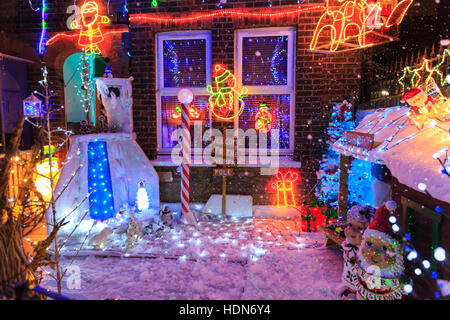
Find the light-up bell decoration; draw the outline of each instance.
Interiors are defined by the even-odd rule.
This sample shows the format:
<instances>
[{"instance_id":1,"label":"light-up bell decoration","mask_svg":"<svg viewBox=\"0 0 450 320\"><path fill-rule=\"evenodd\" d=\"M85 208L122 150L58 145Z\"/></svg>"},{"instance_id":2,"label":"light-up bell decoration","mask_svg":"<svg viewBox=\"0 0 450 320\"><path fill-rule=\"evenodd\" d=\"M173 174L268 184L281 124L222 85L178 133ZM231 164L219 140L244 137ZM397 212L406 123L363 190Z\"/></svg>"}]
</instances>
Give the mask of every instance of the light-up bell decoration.
<instances>
[{"instance_id":1,"label":"light-up bell decoration","mask_svg":"<svg viewBox=\"0 0 450 320\"><path fill-rule=\"evenodd\" d=\"M52 174L53 178L53 184L56 185L59 175L59 165L58 163L59 159L55 157L51 157L51 162L49 158L46 158L36 164L36 172L34 175L34 182L37 189L41 194L44 200L48 202L51 198L52 190L50 180ZM44 154L49 154L49 147L44 145ZM52 153L55 151L55 147L52 145L50 149ZM50 174L50 165L51 166L51 176Z\"/></svg>"},{"instance_id":2,"label":"light-up bell decoration","mask_svg":"<svg viewBox=\"0 0 450 320\"><path fill-rule=\"evenodd\" d=\"M110 23L110 19L106 16L99 15L99 9L98 5L95 1L91 0L86 0L81 8L81 18L72 21L71 28L76 29L80 28L78 44L83 48L85 55L100 54L101 52L99 45L101 43L105 40L100 25Z\"/></svg>"},{"instance_id":3,"label":"light-up bell decoration","mask_svg":"<svg viewBox=\"0 0 450 320\"><path fill-rule=\"evenodd\" d=\"M230 120L240 115L244 108L244 103L243 98L247 96L248 90L245 86L239 91L236 90L237 82L236 77L223 65L218 64L214 66L213 72L214 80L212 87L211 85L207 85L207 91L210 95L208 102L209 102L209 108L214 116L222 120ZM236 94L240 104L238 111L234 113L234 94Z\"/></svg>"},{"instance_id":4,"label":"light-up bell decoration","mask_svg":"<svg viewBox=\"0 0 450 320\"><path fill-rule=\"evenodd\" d=\"M413 0L403 0L397 3L397 0L385 1L374 1L370 3L365 0L327 0L325 11L320 18L316 26L310 46L310 50L319 50L331 52L363 48L377 43L370 42L366 36L371 33L388 41L393 38L382 33L394 25L399 25L402 21L405 14ZM329 40L324 42L319 41L321 34L326 29L329 33ZM391 5L385 7L387 2ZM394 6L392 10L388 7Z\"/></svg>"},{"instance_id":5,"label":"light-up bell decoration","mask_svg":"<svg viewBox=\"0 0 450 320\"><path fill-rule=\"evenodd\" d=\"M41 116L42 102L42 101L32 94L30 96L23 100L23 112L25 117L35 118Z\"/></svg>"},{"instance_id":6,"label":"light-up bell decoration","mask_svg":"<svg viewBox=\"0 0 450 320\"><path fill-rule=\"evenodd\" d=\"M288 171L284 173L279 171L274 175L275 182L271 184L272 188L277 191L277 207L295 207L296 205L295 199L293 191L294 182L298 179L298 173L292 171Z\"/></svg>"},{"instance_id":7,"label":"light-up bell decoration","mask_svg":"<svg viewBox=\"0 0 450 320\"><path fill-rule=\"evenodd\" d=\"M189 118L192 119L199 119L200 115L200 111L195 107L189 107ZM171 116L172 118L172 119L176 120L181 119L181 107L177 105L176 107L175 105L175 109Z\"/></svg>"},{"instance_id":8,"label":"light-up bell decoration","mask_svg":"<svg viewBox=\"0 0 450 320\"><path fill-rule=\"evenodd\" d=\"M270 108L264 103L259 105L259 109L256 115L255 120L255 129L259 131L267 132L271 130L272 124L272 116L270 110Z\"/></svg>"}]
</instances>

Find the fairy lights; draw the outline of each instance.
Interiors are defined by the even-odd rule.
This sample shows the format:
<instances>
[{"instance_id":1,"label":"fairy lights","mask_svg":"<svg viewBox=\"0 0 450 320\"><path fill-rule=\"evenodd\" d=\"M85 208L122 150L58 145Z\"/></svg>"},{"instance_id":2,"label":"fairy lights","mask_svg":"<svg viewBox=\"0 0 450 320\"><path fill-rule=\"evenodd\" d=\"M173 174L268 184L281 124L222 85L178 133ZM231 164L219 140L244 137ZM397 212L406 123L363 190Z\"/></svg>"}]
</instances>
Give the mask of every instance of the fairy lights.
<instances>
[{"instance_id":1,"label":"fairy lights","mask_svg":"<svg viewBox=\"0 0 450 320\"><path fill-rule=\"evenodd\" d=\"M247 96L248 90L246 87L242 87L240 92L236 90L237 82L236 78L224 65L216 64L213 70L214 82L213 86L208 85L206 89L210 96L208 100L209 102L209 107L213 115L218 118L224 120L230 120L240 115L244 108L245 104L243 98ZM233 112L234 106L234 94L236 94L240 105L238 112Z\"/></svg>"},{"instance_id":2,"label":"fairy lights","mask_svg":"<svg viewBox=\"0 0 450 320\"><path fill-rule=\"evenodd\" d=\"M369 40L367 35L371 34L391 41L392 37L382 33L393 26L401 23L405 14L413 0L403 0L396 5L393 10L389 12L389 17L383 16L389 9L381 6L381 1L370 4L365 1L348 0L344 1L340 1L340 6L333 5L327 0L325 12L321 16L314 32L312 40L310 44L310 50L321 50L331 52L358 49L378 44ZM318 43L324 30L329 31L329 36L328 41ZM382 18L387 20L383 23Z\"/></svg>"},{"instance_id":3,"label":"fairy lights","mask_svg":"<svg viewBox=\"0 0 450 320\"><path fill-rule=\"evenodd\" d=\"M295 207L296 205L295 199L293 191L294 182L298 180L299 176L297 172L289 171L283 173L279 171L274 175L275 182L271 184L271 187L277 191L277 207Z\"/></svg>"},{"instance_id":4,"label":"fairy lights","mask_svg":"<svg viewBox=\"0 0 450 320\"><path fill-rule=\"evenodd\" d=\"M39 54L44 54L46 45L45 40L47 32L46 28L47 26L46 22L47 14L47 9L48 9L47 5L46 0L42 0L41 15L41 32L39 44Z\"/></svg>"},{"instance_id":5,"label":"fairy lights","mask_svg":"<svg viewBox=\"0 0 450 320\"><path fill-rule=\"evenodd\" d=\"M90 193L89 202L91 207L90 212L91 219L98 219L102 220L116 216L114 209L114 202L112 188L110 171L108 158L107 145L105 141L94 140L88 144L88 189Z\"/></svg>"}]
</instances>

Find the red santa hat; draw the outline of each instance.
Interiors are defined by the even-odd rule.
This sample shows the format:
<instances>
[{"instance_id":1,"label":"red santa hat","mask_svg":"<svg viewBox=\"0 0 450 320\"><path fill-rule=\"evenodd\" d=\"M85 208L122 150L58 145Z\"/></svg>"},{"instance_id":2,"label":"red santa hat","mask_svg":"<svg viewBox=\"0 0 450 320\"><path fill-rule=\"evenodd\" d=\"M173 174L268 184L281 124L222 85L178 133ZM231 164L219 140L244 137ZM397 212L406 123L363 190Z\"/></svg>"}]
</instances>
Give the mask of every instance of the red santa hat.
<instances>
[{"instance_id":1,"label":"red santa hat","mask_svg":"<svg viewBox=\"0 0 450 320\"><path fill-rule=\"evenodd\" d=\"M389 217L391 213L395 210L397 206L394 201L388 201L377 209L374 217L367 229L365 230L364 235L366 237L372 236L377 237L388 242L393 240L393 238L387 234L392 228L389 222Z\"/></svg>"},{"instance_id":2,"label":"red santa hat","mask_svg":"<svg viewBox=\"0 0 450 320\"><path fill-rule=\"evenodd\" d=\"M406 90L401 98L400 102L403 103L407 102L412 98L420 94L424 93L423 91L418 88L414 88Z\"/></svg>"}]
</instances>

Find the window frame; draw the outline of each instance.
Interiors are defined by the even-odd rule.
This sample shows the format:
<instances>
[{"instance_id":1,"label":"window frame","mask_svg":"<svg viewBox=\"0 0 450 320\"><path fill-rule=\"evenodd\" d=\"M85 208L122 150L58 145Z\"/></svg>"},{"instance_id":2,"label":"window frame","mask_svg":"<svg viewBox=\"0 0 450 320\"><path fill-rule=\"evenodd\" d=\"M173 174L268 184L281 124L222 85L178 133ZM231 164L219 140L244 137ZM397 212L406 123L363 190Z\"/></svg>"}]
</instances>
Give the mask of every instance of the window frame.
<instances>
[{"instance_id":1,"label":"window frame","mask_svg":"<svg viewBox=\"0 0 450 320\"><path fill-rule=\"evenodd\" d=\"M287 73L287 85L275 85L253 86L245 85L248 89L248 95L290 95L290 111L289 134L289 149L279 149L279 155L293 155L294 150L295 102L296 95L295 88L296 45L296 27L267 27L262 28L241 29L235 30L235 58L234 67L236 71L235 73L237 80L237 90L239 93L243 86L242 73L243 37L250 37L279 36L288 36L288 52ZM234 119L234 128L239 129L239 116ZM235 112L238 112L239 104L238 99L235 97ZM257 150L247 149L245 153L252 153L257 152Z\"/></svg>"},{"instance_id":2,"label":"window frame","mask_svg":"<svg viewBox=\"0 0 450 320\"><path fill-rule=\"evenodd\" d=\"M173 31L156 33L155 49L156 53L155 57L156 87L156 101L157 123L157 154L166 155L171 154L173 148L162 148L162 116L161 112L163 96L169 96L176 97L181 89L186 88L191 90L195 96L209 96L206 90L206 86L211 84L212 80L212 34L210 30L186 30L182 31ZM163 40L189 40L192 39L206 39L206 85L203 87L174 87L164 88ZM199 150L192 148L192 152L195 153L203 152L203 150ZM212 124L211 112L209 112L209 123Z\"/></svg>"}]
</instances>

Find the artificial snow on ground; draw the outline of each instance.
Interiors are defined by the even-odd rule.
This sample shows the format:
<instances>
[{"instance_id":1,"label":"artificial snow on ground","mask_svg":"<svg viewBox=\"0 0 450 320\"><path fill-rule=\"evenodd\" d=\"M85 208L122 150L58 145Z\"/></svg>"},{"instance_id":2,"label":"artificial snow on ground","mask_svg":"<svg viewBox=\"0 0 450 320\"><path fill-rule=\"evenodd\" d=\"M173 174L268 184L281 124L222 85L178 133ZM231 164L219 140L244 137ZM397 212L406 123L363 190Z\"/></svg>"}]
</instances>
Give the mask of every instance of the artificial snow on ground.
<instances>
[{"instance_id":1,"label":"artificial snow on ground","mask_svg":"<svg viewBox=\"0 0 450 320\"><path fill-rule=\"evenodd\" d=\"M186 225L177 225L173 228L166 228L158 235L153 234L147 235L133 248L125 250L113 245L104 250L83 250L73 263L63 282L63 295L75 299L106 299L110 298L129 299L259 299L267 300L296 299L337 299L336 288L340 286L340 279L343 265L341 253L335 248L325 246L326 238L320 233L311 233L301 232L301 221L261 218L243 220L229 219L218 221L200 222L197 227ZM40 285L50 290L56 291L56 283L47 275ZM67 256L62 258L62 265L66 267L74 253L66 252ZM80 280L78 283L76 270L80 271Z\"/></svg>"}]
</instances>

